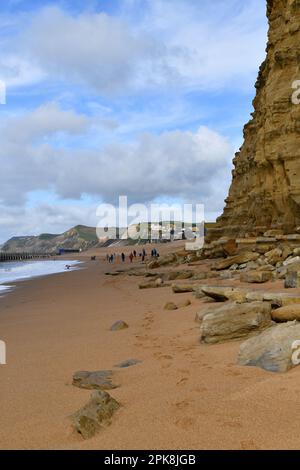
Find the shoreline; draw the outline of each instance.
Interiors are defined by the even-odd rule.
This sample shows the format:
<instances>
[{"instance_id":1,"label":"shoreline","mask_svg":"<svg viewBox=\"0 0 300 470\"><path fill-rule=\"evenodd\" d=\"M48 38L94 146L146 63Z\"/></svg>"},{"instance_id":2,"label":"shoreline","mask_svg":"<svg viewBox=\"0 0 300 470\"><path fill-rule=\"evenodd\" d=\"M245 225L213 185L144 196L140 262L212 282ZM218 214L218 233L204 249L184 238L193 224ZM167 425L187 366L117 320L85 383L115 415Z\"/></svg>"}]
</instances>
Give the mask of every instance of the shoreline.
<instances>
[{"instance_id":1,"label":"shoreline","mask_svg":"<svg viewBox=\"0 0 300 470\"><path fill-rule=\"evenodd\" d=\"M11 295L0 298L0 338L7 343L7 365L0 367L0 410L2 421L0 432L0 449L150 449L291 449L299 446L297 407L300 390L300 378L296 368L285 375L268 373L259 369L235 365L240 341L211 346L199 343L199 326L194 322L195 314L203 305L202 300L195 299L189 294L173 294L170 288L138 290L139 277L125 275L108 277L104 273L119 266L111 267L101 260L91 261L87 255L80 258L86 262L86 269L71 271L67 277L62 273L22 282ZM70 416L89 401L91 391L72 386L72 375L79 370L95 371L104 369L115 371L114 381L121 386L109 392L122 405L114 417L111 426L86 441L72 429ZM172 312L164 310L164 304L169 301L180 302L188 299L193 303L189 306ZM117 332L110 331L111 325L117 320L125 320L130 328ZM140 360L140 364L120 370L114 366L130 358Z\"/></svg>"},{"instance_id":2,"label":"shoreline","mask_svg":"<svg viewBox=\"0 0 300 470\"><path fill-rule=\"evenodd\" d=\"M82 269L78 267L80 264L84 264L84 262L79 260L73 260L69 259L37 260L26 260L10 261L5 264L11 264L26 263L30 264L37 263L41 264L51 262L56 262L60 261L64 263L72 263L69 269L60 270L53 272L47 272L39 274L34 274L30 276L21 277L8 281L0 282L0 297L10 294L15 290L19 283L33 281L39 278L46 277L73 271L75 270Z\"/></svg>"}]
</instances>

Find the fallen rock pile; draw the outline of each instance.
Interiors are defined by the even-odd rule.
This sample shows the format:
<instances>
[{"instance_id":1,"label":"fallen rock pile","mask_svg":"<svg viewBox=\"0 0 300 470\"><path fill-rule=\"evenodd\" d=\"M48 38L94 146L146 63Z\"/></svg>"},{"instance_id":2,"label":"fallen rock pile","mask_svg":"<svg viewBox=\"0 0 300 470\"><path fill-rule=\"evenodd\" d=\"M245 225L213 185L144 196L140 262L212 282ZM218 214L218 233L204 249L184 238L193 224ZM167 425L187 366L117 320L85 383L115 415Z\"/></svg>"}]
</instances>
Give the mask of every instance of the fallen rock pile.
<instances>
[{"instance_id":1,"label":"fallen rock pile","mask_svg":"<svg viewBox=\"0 0 300 470\"><path fill-rule=\"evenodd\" d=\"M294 234L284 235L278 231L270 230L265 233L263 237L249 238L234 240L223 238L204 245L202 252L202 258L223 258L216 260L213 264L212 269L218 271L227 271L226 275L222 275L219 277L228 278L235 276L228 271L232 271L239 275L242 282L251 283L263 283L271 280L282 279L286 280L285 288L294 288L300 286L299 280L300 278L300 233Z\"/></svg>"},{"instance_id":2,"label":"fallen rock pile","mask_svg":"<svg viewBox=\"0 0 300 470\"><path fill-rule=\"evenodd\" d=\"M196 315L195 321L200 324L200 340L206 344L212 344L244 338L248 338L241 346L238 361L241 365L257 366L272 372L285 372L300 363L292 359L295 354L294 344L298 341L300 345L300 295L295 294L264 291L256 291L234 287L208 286L202 286L201 290L204 295L214 300L215 303L204 306Z\"/></svg>"},{"instance_id":3,"label":"fallen rock pile","mask_svg":"<svg viewBox=\"0 0 300 470\"><path fill-rule=\"evenodd\" d=\"M156 259L149 262L147 266L150 269L156 269L160 267L169 266L175 266L183 264L187 264L199 261L203 259L202 250L196 251L190 251L183 250L173 253L169 253L161 257Z\"/></svg>"}]
</instances>

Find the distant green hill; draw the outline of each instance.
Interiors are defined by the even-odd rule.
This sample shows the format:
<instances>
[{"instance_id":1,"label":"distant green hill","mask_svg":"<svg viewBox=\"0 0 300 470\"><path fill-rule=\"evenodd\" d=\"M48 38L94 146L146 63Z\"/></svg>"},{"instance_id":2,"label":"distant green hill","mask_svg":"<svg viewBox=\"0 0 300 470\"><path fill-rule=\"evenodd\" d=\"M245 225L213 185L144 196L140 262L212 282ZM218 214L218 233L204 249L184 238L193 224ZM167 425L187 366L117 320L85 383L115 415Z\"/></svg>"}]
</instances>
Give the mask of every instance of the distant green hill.
<instances>
[{"instance_id":1,"label":"distant green hill","mask_svg":"<svg viewBox=\"0 0 300 470\"><path fill-rule=\"evenodd\" d=\"M61 234L56 234L44 233L38 236L27 236L13 237L1 246L1 251L13 253L23 252L36 253L56 253L61 249L69 250L67 249L84 251L92 247L110 246L114 244L121 246L130 246L143 243L148 240L151 227L151 223L142 223L136 226L140 238L136 240L129 238L126 239L125 234L135 226L131 226L128 231L125 229L120 229L120 240L112 240L105 238L99 241L95 228L82 225L78 225ZM215 223L205 223L206 228L212 228ZM176 222L172 222L166 225L171 225L180 223ZM191 224L191 227L195 228L195 224ZM157 225L153 223L153 228ZM179 235L182 230L179 230ZM165 242L169 240L162 240Z\"/></svg>"},{"instance_id":2,"label":"distant green hill","mask_svg":"<svg viewBox=\"0 0 300 470\"><path fill-rule=\"evenodd\" d=\"M2 247L2 251L9 252L27 252L50 253L56 253L60 249L66 249L79 250L83 251L98 244L98 240L95 228L79 225L61 234L53 234L45 233L38 236L30 236L14 237L7 241Z\"/></svg>"}]
</instances>

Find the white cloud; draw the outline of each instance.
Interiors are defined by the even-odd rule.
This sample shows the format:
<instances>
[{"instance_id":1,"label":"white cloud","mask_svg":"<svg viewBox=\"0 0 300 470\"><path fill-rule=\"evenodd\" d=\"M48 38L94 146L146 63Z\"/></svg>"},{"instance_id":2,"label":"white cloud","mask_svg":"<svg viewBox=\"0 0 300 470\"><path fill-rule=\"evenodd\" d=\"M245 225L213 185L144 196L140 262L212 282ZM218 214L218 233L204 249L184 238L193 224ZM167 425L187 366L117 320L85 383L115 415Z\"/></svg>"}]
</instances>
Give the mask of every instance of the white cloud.
<instances>
[{"instance_id":1,"label":"white cloud","mask_svg":"<svg viewBox=\"0 0 300 470\"><path fill-rule=\"evenodd\" d=\"M103 13L84 13L78 16L72 16L56 7L45 9L34 17L24 36L24 44L28 57L32 57L36 65L48 72L53 79L64 79L78 83L87 84L100 93L109 94L129 89L139 80L140 67L147 69L151 76L147 78L156 82L155 71L151 68L162 69L167 73L169 68L162 61L165 51L165 46L152 37L142 34L137 35L123 20Z\"/></svg>"},{"instance_id":2,"label":"white cloud","mask_svg":"<svg viewBox=\"0 0 300 470\"><path fill-rule=\"evenodd\" d=\"M0 128L0 138L1 142L0 153L0 159L1 173L6 177L1 181L0 201L10 204L23 204L29 191L39 189L43 189L54 182L56 171L54 167L58 155L53 147L47 141L58 134L71 135L81 134L87 129L88 119L84 116L76 114L72 111L61 110L55 103L48 103L24 115L12 117L2 121Z\"/></svg>"},{"instance_id":3,"label":"white cloud","mask_svg":"<svg viewBox=\"0 0 300 470\"><path fill-rule=\"evenodd\" d=\"M98 196L110 202L121 194L128 195L133 202L150 201L160 196L180 197L184 199L193 199L199 202L213 201L216 194L223 188L224 194L226 185L220 185L219 181L229 174L229 165L232 149L226 138L205 127L200 127L197 132L179 131L166 132L160 135L146 133L139 136L136 141L130 143L114 142L103 148L88 150L84 148L75 148L64 145L57 147L50 136L57 132L82 133L87 129L87 123L85 118L72 112L62 110L53 104L48 104L26 115L11 118L0 131L2 145L0 151L0 164L6 177L1 185L0 194L0 202L8 204L23 204L31 191L46 190L53 191L62 198L80 199L85 194ZM44 141L44 136L48 136L48 141Z\"/></svg>"},{"instance_id":4,"label":"white cloud","mask_svg":"<svg viewBox=\"0 0 300 470\"><path fill-rule=\"evenodd\" d=\"M196 133L180 131L173 131L164 133L158 136L151 134L143 134L135 142L127 144L113 143L98 151L91 151L79 150L74 153L64 152L63 156L57 164L59 169L59 176L56 182L56 189L61 197L79 198L84 193L99 195L107 200L112 201L120 194L128 195L133 202L149 201L160 196L181 197L187 199L196 199L198 203L215 193L217 178L224 178L227 170L229 174L229 164L232 148L225 138L202 126ZM68 174L69 178L65 178L64 168L68 168Z\"/></svg>"},{"instance_id":5,"label":"white cloud","mask_svg":"<svg viewBox=\"0 0 300 470\"><path fill-rule=\"evenodd\" d=\"M217 0L213 3L206 0L200 2L181 0L142 0L145 13L136 18L136 11L141 2L126 2L123 12L117 17L101 13L89 12L73 15L57 7L47 7L37 12L28 22L25 27L20 25L21 34L9 44L5 43L4 59L0 61L0 71L12 85L20 85L43 80L47 77L54 81L64 80L67 82L85 85L101 94L110 95L117 93L129 94L146 89L168 88L173 87L177 89L218 89L234 85L242 88L248 86L264 56L264 50L266 35L266 24L261 1L251 0L242 3L235 0Z\"/></svg>"},{"instance_id":6,"label":"white cloud","mask_svg":"<svg viewBox=\"0 0 300 470\"><path fill-rule=\"evenodd\" d=\"M8 141L16 141L17 143L30 142L36 139L49 137L57 133L80 134L84 132L88 127L89 119L84 115L79 115L71 110L63 110L55 103L47 103L26 114L19 117L9 118L5 123L3 127L3 133Z\"/></svg>"},{"instance_id":7,"label":"white cloud","mask_svg":"<svg viewBox=\"0 0 300 470\"><path fill-rule=\"evenodd\" d=\"M15 53L12 54L8 53L4 53L0 59L0 75L2 80L4 80L8 88L30 85L41 82L45 77L45 75L37 65L33 65L30 61L20 57Z\"/></svg>"},{"instance_id":8,"label":"white cloud","mask_svg":"<svg viewBox=\"0 0 300 470\"><path fill-rule=\"evenodd\" d=\"M267 27L265 16L265 4L259 0L250 0L246 2L242 2L235 0L217 0L213 2L206 0L185 2L187 0L147 0L149 11L144 22L141 26L148 34L160 37L170 50L179 52L169 57L169 63L181 78L183 86L192 89L220 89L231 86L242 88L252 85L253 75L257 74L258 66L265 56L265 46Z\"/></svg>"}]
</instances>

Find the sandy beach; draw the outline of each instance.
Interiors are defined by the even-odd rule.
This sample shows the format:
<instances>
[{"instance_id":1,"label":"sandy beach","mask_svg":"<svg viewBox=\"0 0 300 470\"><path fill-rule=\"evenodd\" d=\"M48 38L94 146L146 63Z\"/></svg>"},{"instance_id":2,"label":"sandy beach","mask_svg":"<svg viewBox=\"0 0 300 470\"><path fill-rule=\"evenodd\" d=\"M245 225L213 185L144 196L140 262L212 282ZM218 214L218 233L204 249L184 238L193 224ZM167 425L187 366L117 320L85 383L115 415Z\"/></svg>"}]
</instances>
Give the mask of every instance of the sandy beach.
<instances>
[{"instance_id":1,"label":"sandy beach","mask_svg":"<svg viewBox=\"0 0 300 470\"><path fill-rule=\"evenodd\" d=\"M90 253L80 258L86 261L84 269L19 283L14 292L0 299L0 338L7 343L7 365L0 367L0 412L1 416L0 449L277 449L291 449L300 447L299 418L300 376L297 368L284 375L271 373L255 368L236 366L239 341L213 346L202 345L199 341L199 325L194 321L196 312L203 306L203 300L197 300L190 294L174 295L169 288L138 290L139 277L123 275L116 277L106 276L105 271L117 269L103 261L105 252L97 249L97 261L90 261ZM76 370L112 369L116 370L115 381L121 386L110 392L122 405L114 417L112 425L89 440L84 440L72 428L69 416L87 402L91 392L72 386L72 375ZM163 310L166 301L179 301L191 299L191 306L174 311ZM142 362L126 369L115 369L113 365L130 358L138 359ZM111 324L120 319L129 323L129 329L117 332L110 331Z\"/></svg>"}]
</instances>

